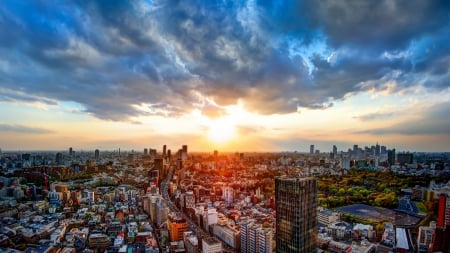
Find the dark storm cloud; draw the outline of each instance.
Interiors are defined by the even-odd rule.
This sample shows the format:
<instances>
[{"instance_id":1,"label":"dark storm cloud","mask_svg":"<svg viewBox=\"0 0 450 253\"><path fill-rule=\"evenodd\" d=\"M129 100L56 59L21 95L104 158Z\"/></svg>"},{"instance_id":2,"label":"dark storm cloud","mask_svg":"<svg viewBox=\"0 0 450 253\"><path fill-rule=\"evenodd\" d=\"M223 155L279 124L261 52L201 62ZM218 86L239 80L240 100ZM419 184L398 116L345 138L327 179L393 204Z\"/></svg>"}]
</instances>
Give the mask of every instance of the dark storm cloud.
<instances>
[{"instance_id":1,"label":"dark storm cloud","mask_svg":"<svg viewBox=\"0 0 450 253\"><path fill-rule=\"evenodd\" d=\"M403 49L413 40L425 35L439 31L450 21L449 10L449 2L444 0L431 1L411 0L406 0L392 1L388 0L372 1L342 1L326 0L324 1L307 1L299 5L299 9L308 10L304 12L307 21L313 26L321 28L328 37L331 43L338 46L350 44L366 47L379 47L380 50Z\"/></svg>"},{"instance_id":2,"label":"dark storm cloud","mask_svg":"<svg viewBox=\"0 0 450 253\"><path fill-rule=\"evenodd\" d=\"M47 129L35 127L31 127L23 125L13 124L0 124L0 132L11 132L16 133L35 134L40 134L53 133L53 131Z\"/></svg>"},{"instance_id":3,"label":"dark storm cloud","mask_svg":"<svg viewBox=\"0 0 450 253\"><path fill-rule=\"evenodd\" d=\"M415 120L410 120L396 124L392 126L385 128L381 128L369 130L361 131L356 133L363 134L367 134L365 133L382 135L385 134L393 134L416 135L441 134L450 135L450 102L445 103L437 104L422 113L424 115L419 118Z\"/></svg>"},{"instance_id":4,"label":"dark storm cloud","mask_svg":"<svg viewBox=\"0 0 450 253\"><path fill-rule=\"evenodd\" d=\"M449 8L447 3L442 1L305 1L247 2L166 0L162 1L90 1L44 2L4 1L0 7L0 98L4 101L38 99L45 103L56 101L72 101L81 104L86 112L104 120L129 121L133 116L148 115L177 116L197 108L212 116L223 115L223 106L242 100L247 109L264 114L296 112L299 108L324 109L331 107L335 101L359 92L387 90L385 83L391 81L397 85L389 92L397 92L414 85L422 85L432 90L448 89L450 77ZM294 42L300 48L309 47L313 51L318 40L326 44L328 53L308 54L290 50ZM12 97L10 90L20 90L20 96ZM204 103L205 99L213 99L216 104Z\"/></svg>"}]
</instances>

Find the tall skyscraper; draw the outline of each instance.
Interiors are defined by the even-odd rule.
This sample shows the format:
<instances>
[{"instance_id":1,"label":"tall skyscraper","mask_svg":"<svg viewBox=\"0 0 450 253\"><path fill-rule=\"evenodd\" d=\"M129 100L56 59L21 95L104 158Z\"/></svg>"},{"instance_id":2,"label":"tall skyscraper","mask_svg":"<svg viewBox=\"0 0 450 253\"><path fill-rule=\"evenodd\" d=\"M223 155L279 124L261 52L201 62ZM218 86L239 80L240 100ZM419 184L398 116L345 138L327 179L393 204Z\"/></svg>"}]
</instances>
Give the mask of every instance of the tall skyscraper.
<instances>
[{"instance_id":1,"label":"tall skyscraper","mask_svg":"<svg viewBox=\"0 0 450 253\"><path fill-rule=\"evenodd\" d=\"M57 153L56 154L55 161L56 165L62 165L63 163L63 154L59 152Z\"/></svg>"},{"instance_id":2,"label":"tall skyscraper","mask_svg":"<svg viewBox=\"0 0 450 253\"><path fill-rule=\"evenodd\" d=\"M314 153L314 145L310 145L310 155L313 155Z\"/></svg>"},{"instance_id":3,"label":"tall skyscraper","mask_svg":"<svg viewBox=\"0 0 450 253\"><path fill-rule=\"evenodd\" d=\"M379 144L377 143L375 147L375 155L377 155L377 156L381 154L381 148Z\"/></svg>"},{"instance_id":4,"label":"tall skyscraper","mask_svg":"<svg viewBox=\"0 0 450 253\"><path fill-rule=\"evenodd\" d=\"M276 223L276 253L305 253L316 252L317 248L317 179L309 177L304 178L288 176L284 176L275 178Z\"/></svg>"},{"instance_id":5,"label":"tall skyscraper","mask_svg":"<svg viewBox=\"0 0 450 253\"><path fill-rule=\"evenodd\" d=\"M396 156L395 149L391 149L393 150L389 150L387 151L388 157L388 161L389 165L394 165L396 160Z\"/></svg>"},{"instance_id":6,"label":"tall skyscraper","mask_svg":"<svg viewBox=\"0 0 450 253\"><path fill-rule=\"evenodd\" d=\"M166 157L166 153L167 147L164 143L163 148L163 158Z\"/></svg>"},{"instance_id":7,"label":"tall skyscraper","mask_svg":"<svg viewBox=\"0 0 450 253\"><path fill-rule=\"evenodd\" d=\"M335 157L337 154L337 146L335 145L333 145L333 156Z\"/></svg>"},{"instance_id":8,"label":"tall skyscraper","mask_svg":"<svg viewBox=\"0 0 450 253\"><path fill-rule=\"evenodd\" d=\"M357 156L359 152L359 148L357 144L356 144L354 145L353 146L353 155Z\"/></svg>"},{"instance_id":9,"label":"tall skyscraper","mask_svg":"<svg viewBox=\"0 0 450 253\"><path fill-rule=\"evenodd\" d=\"M96 149L94 153L95 160L99 160L100 154L99 153L99 149Z\"/></svg>"},{"instance_id":10,"label":"tall skyscraper","mask_svg":"<svg viewBox=\"0 0 450 253\"><path fill-rule=\"evenodd\" d=\"M183 161L187 159L188 153L188 147L187 145L183 145L182 147L181 154L181 158Z\"/></svg>"}]
</instances>

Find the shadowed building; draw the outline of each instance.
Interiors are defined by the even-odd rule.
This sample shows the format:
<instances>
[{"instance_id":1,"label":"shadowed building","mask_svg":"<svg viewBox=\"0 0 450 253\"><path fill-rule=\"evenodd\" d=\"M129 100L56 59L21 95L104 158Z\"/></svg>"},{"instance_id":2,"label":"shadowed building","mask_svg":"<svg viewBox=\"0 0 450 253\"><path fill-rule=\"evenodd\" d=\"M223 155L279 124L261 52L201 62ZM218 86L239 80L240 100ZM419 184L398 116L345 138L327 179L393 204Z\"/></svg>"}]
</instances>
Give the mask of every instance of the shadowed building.
<instances>
[{"instance_id":1,"label":"shadowed building","mask_svg":"<svg viewBox=\"0 0 450 253\"><path fill-rule=\"evenodd\" d=\"M316 252L317 236L317 179L309 177L304 178L285 176L275 178L276 224L276 253L305 253Z\"/></svg>"}]
</instances>

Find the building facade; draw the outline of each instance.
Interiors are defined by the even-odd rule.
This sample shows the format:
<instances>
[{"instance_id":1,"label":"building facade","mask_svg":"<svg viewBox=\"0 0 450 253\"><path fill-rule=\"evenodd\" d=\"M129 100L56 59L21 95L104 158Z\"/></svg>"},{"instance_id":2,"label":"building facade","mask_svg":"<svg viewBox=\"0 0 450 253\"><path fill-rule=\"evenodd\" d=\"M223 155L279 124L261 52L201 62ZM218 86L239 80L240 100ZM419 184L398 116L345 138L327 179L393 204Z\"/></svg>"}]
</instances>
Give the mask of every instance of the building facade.
<instances>
[{"instance_id":1,"label":"building facade","mask_svg":"<svg viewBox=\"0 0 450 253\"><path fill-rule=\"evenodd\" d=\"M169 231L169 238L171 242L180 241L178 240L183 240L183 233L187 231L188 229L188 225L185 219L182 218L174 213L171 213L167 222L167 226Z\"/></svg>"},{"instance_id":2,"label":"building facade","mask_svg":"<svg viewBox=\"0 0 450 253\"><path fill-rule=\"evenodd\" d=\"M303 178L288 176L284 176L275 178L276 224L276 253L304 253L315 252L317 248L317 179L310 177Z\"/></svg>"}]
</instances>

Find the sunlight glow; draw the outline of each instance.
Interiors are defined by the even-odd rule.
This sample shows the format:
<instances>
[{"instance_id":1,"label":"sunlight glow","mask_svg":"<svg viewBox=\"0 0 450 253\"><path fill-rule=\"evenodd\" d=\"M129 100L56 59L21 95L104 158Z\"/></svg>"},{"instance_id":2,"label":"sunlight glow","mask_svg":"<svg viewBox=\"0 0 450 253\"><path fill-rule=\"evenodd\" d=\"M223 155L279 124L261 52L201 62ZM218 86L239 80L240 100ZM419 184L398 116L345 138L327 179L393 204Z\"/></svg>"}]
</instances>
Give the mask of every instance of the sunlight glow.
<instances>
[{"instance_id":1,"label":"sunlight glow","mask_svg":"<svg viewBox=\"0 0 450 253\"><path fill-rule=\"evenodd\" d=\"M228 118L220 118L220 119L212 121L208 124L208 130L207 134L209 139L214 142L218 144L222 144L227 142L233 139L236 135L236 127L234 123Z\"/></svg>"}]
</instances>

